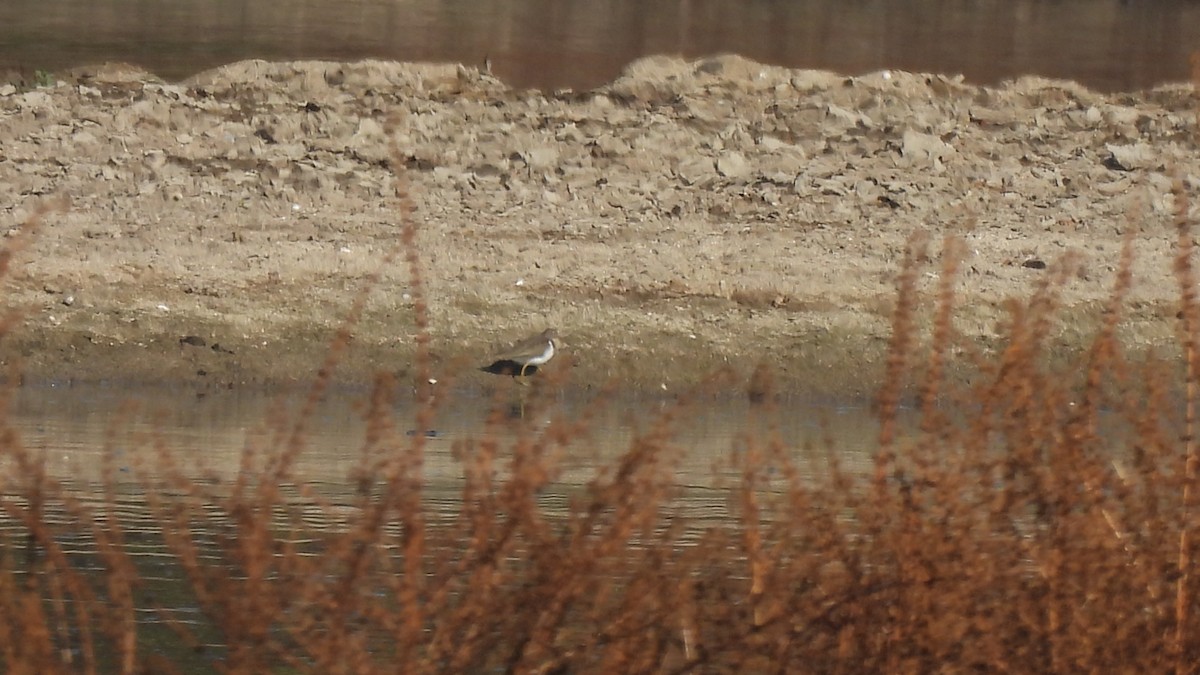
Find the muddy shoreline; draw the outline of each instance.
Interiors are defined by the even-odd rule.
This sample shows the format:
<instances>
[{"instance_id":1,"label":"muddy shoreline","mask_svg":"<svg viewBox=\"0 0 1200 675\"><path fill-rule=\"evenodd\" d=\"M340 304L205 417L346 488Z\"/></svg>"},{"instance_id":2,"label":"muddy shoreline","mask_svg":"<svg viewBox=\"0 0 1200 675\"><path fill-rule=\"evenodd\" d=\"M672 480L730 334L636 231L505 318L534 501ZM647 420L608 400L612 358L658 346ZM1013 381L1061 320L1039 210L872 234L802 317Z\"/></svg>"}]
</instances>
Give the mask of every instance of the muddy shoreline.
<instances>
[{"instance_id":1,"label":"muddy shoreline","mask_svg":"<svg viewBox=\"0 0 1200 675\"><path fill-rule=\"evenodd\" d=\"M967 345L993 347L1010 298L1025 296L1063 264L1072 265L1050 342L1053 354L1075 353L1094 335L1125 236L1135 238L1134 285L1120 335L1131 350L1173 353L1177 288L1171 272L1175 174L1192 195L1199 177L1195 98L1190 85L1104 96L1069 82L1025 78L989 89L948 78L888 71L855 78L765 66L733 56L689 62L661 57L635 62L618 81L591 92L520 91L470 67L398 63L241 62L174 84L117 64L63 73L56 86L28 90L0 87L0 201L10 238L41 203L64 198L67 209L47 215L6 281L7 304L24 318L0 348L5 363L38 380L188 383L213 387L282 384L311 379L358 293L379 273L336 378L363 383L379 370L411 375L415 333L409 270L399 255L401 192L411 195L437 376L468 386L492 387L495 378L473 371L495 349L551 325L563 334L571 382L586 388L616 378L633 390L678 391L724 365L748 374L760 360L773 366L780 387L790 392L859 397L878 385L904 244L915 231L928 234L934 259L946 234L965 241L955 326ZM921 270L921 292L932 294L940 271L934 261Z\"/></svg>"}]
</instances>

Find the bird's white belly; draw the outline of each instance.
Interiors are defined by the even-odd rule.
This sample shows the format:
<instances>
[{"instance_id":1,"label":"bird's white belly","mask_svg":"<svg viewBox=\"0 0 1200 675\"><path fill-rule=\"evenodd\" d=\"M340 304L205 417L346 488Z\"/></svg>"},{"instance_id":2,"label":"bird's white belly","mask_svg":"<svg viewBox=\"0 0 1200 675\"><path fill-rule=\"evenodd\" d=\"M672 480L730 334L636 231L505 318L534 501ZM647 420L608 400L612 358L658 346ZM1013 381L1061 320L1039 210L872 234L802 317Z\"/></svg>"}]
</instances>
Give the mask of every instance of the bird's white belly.
<instances>
[{"instance_id":1,"label":"bird's white belly","mask_svg":"<svg viewBox=\"0 0 1200 675\"><path fill-rule=\"evenodd\" d=\"M539 366L549 361L555 355L555 348L553 342L548 342L546 348L542 353L527 360L524 365Z\"/></svg>"}]
</instances>

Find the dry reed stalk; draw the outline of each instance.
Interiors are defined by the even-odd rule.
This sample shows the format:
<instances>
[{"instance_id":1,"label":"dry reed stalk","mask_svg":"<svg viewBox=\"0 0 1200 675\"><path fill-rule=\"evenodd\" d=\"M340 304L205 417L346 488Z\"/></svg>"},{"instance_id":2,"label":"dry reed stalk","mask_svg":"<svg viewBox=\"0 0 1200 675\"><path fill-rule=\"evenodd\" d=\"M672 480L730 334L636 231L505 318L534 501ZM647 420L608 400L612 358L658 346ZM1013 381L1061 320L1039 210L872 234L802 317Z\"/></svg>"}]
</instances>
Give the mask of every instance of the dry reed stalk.
<instances>
[{"instance_id":1,"label":"dry reed stalk","mask_svg":"<svg viewBox=\"0 0 1200 675\"><path fill-rule=\"evenodd\" d=\"M29 501L24 506L5 499L2 507L9 517L23 525L29 533L26 545L32 557L29 569L28 601L47 601L53 610L53 618L43 616L44 624L25 634L26 638L35 636L46 642L35 647L39 653L55 653L60 645L70 644L69 626L75 625L81 633L78 638L83 662L79 666L87 673L96 673L95 648L95 633L91 613L96 606L96 596L82 576L74 570L69 556L47 523L46 508L48 502L64 494L64 489L46 473L44 462L34 458L20 443L11 429L5 429L0 445L14 458L25 483L16 490ZM90 523L90 514L70 497L63 497L63 506L81 523ZM51 634L50 627L57 629L57 634ZM38 586L37 581L44 581L45 587ZM34 660L35 667L43 662Z\"/></svg>"},{"instance_id":2,"label":"dry reed stalk","mask_svg":"<svg viewBox=\"0 0 1200 675\"><path fill-rule=\"evenodd\" d=\"M1197 388L1200 384L1200 363L1198 363L1196 330L1200 330L1200 309L1196 302L1195 279L1191 261L1193 245L1189 209L1190 204L1182 178L1177 173L1173 177L1171 192L1175 200L1175 224L1177 235L1176 276L1180 286L1180 338L1185 360L1185 378L1184 482L1182 498L1182 518L1178 544L1174 642L1173 647L1176 655L1175 674L1180 675L1188 669L1185 660L1187 627L1190 619L1189 604L1189 587L1192 565L1191 521L1195 504L1195 480L1197 472L1197 455L1195 447ZM1194 52L1190 59L1193 96L1200 87L1200 52ZM1194 109L1196 119L1195 134L1200 138L1200 103Z\"/></svg>"},{"instance_id":3,"label":"dry reed stalk","mask_svg":"<svg viewBox=\"0 0 1200 675\"><path fill-rule=\"evenodd\" d=\"M1001 396L1008 413L1000 425L1015 453L1009 469L1028 480L1028 487L1013 496L1024 500L1045 523L1045 536L1018 540L1046 584L1049 601L1039 629L1046 632L1050 668L1061 671L1069 661L1064 652L1063 634L1067 625L1070 589L1065 585L1070 542L1066 528L1061 526L1061 514L1072 507L1073 503L1060 501L1064 494L1061 482L1070 478L1060 475L1046 459L1056 460L1060 435L1057 416L1067 403L1061 381L1050 377L1042 371L1040 362L1063 285L1073 274L1068 260L1063 259L1053 266L1053 274L1039 282L1028 306L1019 308L1014 305L1012 335L1002 357L995 395Z\"/></svg>"},{"instance_id":4,"label":"dry reed stalk","mask_svg":"<svg viewBox=\"0 0 1200 675\"><path fill-rule=\"evenodd\" d=\"M1066 434L1076 443L1081 445L1093 443L1099 439L1098 418L1106 385L1122 385L1125 376L1116 331L1123 314L1124 303L1132 287L1132 275L1134 255L1132 234L1125 237L1117 269L1116 278L1103 312L1100 331L1093 339L1087 359L1087 367L1079 404L1067 424ZM1084 474L1084 483L1108 528L1127 554L1134 556L1128 541L1128 530L1120 521L1119 514L1104 504L1103 487L1113 477L1106 471L1101 471L1094 469ZM1115 378L1112 382L1105 380Z\"/></svg>"},{"instance_id":5,"label":"dry reed stalk","mask_svg":"<svg viewBox=\"0 0 1200 675\"><path fill-rule=\"evenodd\" d=\"M893 444L895 440L897 412L903 384L914 339L914 314L919 295L917 288L919 277L919 264L927 258L928 236L924 233L918 233L911 237L906 245L905 254L897 280L897 302L892 319L892 334L890 340L883 384L878 396L880 427L878 455L875 468L875 481L877 485L883 482L890 471L894 456Z\"/></svg>"},{"instance_id":6,"label":"dry reed stalk","mask_svg":"<svg viewBox=\"0 0 1200 675\"><path fill-rule=\"evenodd\" d=\"M391 146L392 167L397 179L398 212L401 223L401 244L408 267L410 290L413 300L413 318L416 331L416 377L417 407L415 419L417 431L407 449L397 451L392 460L385 468L385 493L373 518L378 524L394 508L403 530L403 550L402 573L395 586L397 599L403 609L401 622L396 628L397 657L404 663L414 659L422 642L422 634L426 621L421 598L426 531L422 511L423 468L425 444L425 430L432 428L435 401L432 395L432 388L429 321L417 238L418 230L406 176L403 171L403 156L393 139ZM398 127L401 120L393 120L392 127Z\"/></svg>"},{"instance_id":7,"label":"dry reed stalk","mask_svg":"<svg viewBox=\"0 0 1200 675\"><path fill-rule=\"evenodd\" d=\"M239 592L226 582L223 575L215 575L205 562L196 525L207 523L210 527L217 525L201 505L221 502L222 497L205 489L200 482L193 481L176 460L175 454L160 437L152 443L153 464L138 465L133 468L137 484L145 487L144 496L148 510L160 527L165 548L170 552L198 606L210 615L220 616L228 594ZM168 616L159 607L159 614L165 624L189 649L198 650L204 646L190 627ZM244 480L245 471L239 471L238 480Z\"/></svg>"},{"instance_id":8,"label":"dry reed stalk","mask_svg":"<svg viewBox=\"0 0 1200 675\"><path fill-rule=\"evenodd\" d=\"M1200 307L1197 303L1195 284L1196 280L1192 264L1193 246L1189 208L1190 202L1181 178L1177 175L1173 178L1172 193L1175 200L1175 225L1177 233L1176 276L1180 285L1180 341L1183 349L1186 368L1185 403L1184 458L1180 530L1178 546L1174 641L1173 648L1177 657L1175 668L1177 675L1188 671L1191 665L1185 658L1186 648L1185 641L1189 635L1192 562L1193 555L1192 533L1195 514L1197 465L1198 459L1195 445L1197 389L1200 384L1200 358L1197 354L1197 332L1200 328Z\"/></svg>"},{"instance_id":9,"label":"dry reed stalk","mask_svg":"<svg viewBox=\"0 0 1200 675\"><path fill-rule=\"evenodd\" d=\"M410 243L405 235L400 246L393 247L385 253L376 269L368 275L355 295L350 308L340 324L325 353L324 359L299 410L293 415L287 438L283 445L283 451L271 458L271 464L265 473L265 484L277 483L287 479L296 460L305 447L307 433L317 407L332 382L334 373L353 340L353 331L361 320L367 304L374 290L382 280L384 271L390 268L403 247ZM401 196L402 204L409 210L407 194ZM423 308L417 308L417 315L423 314ZM418 346L422 342L418 336Z\"/></svg>"},{"instance_id":10,"label":"dry reed stalk","mask_svg":"<svg viewBox=\"0 0 1200 675\"><path fill-rule=\"evenodd\" d=\"M136 672L137 647L136 605L134 597L134 587L138 579L138 574L126 548L124 529L116 511L117 499L116 430L121 427L133 410L132 405L125 405L108 428L104 451L101 457L101 482L104 494L102 518L89 518L100 558L105 564L106 599L103 626L118 656L118 672L128 675Z\"/></svg>"},{"instance_id":11,"label":"dry reed stalk","mask_svg":"<svg viewBox=\"0 0 1200 675\"><path fill-rule=\"evenodd\" d=\"M14 258L31 246L44 221L52 214L66 212L69 206L69 201L65 196L40 202L28 217L11 233L5 238L3 246L0 246L0 281L9 278L12 274L12 266ZM0 338L7 336L19 325L23 318L23 313L9 307L0 317ZM6 384L2 388L7 396L20 380L20 368L19 359L14 359L8 364Z\"/></svg>"},{"instance_id":12,"label":"dry reed stalk","mask_svg":"<svg viewBox=\"0 0 1200 675\"><path fill-rule=\"evenodd\" d=\"M892 320L892 334L890 340L883 384L878 397L878 412L880 430L874 465L874 472L869 510L860 509L857 515L864 520L867 537L881 538L898 525L894 501L888 483L889 479L900 478L896 442L899 403L910 362L918 336L914 318L920 298L918 287L920 264L928 258L928 234L919 233L912 236L907 243L904 259L897 280L897 301ZM886 627L881 630L885 643L902 642L905 638L904 629L897 620L888 620ZM900 664L892 658L884 667L894 672ZM894 541L900 543L903 537Z\"/></svg>"},{"instance_id":13,"label":"dry reed stalk","mask_svg":"<svg viewBox=\"0 0 1200 675\"><path fill-rule=\"evenodd\" d=\"M942 266L939 276L938 304L934 320L929 355L920 395L921 430L928 434L945 426L946 420L936 412L939 393L944 378L946 356L951 348L954 336L953 325L953 312L955 305L954 287L957 280L959 267L965 253L965 245L959 237L947 236L943 240L941 252Z\"/></svg>"},{"instance_id":14,"label":"dry reed stalk","mask_svg":"<svg viewBox=\"0 0 1200 675\"><path fill-rule=\"evenodd\" d=\"M1189 57L1190 73L1190 80L1193 90L1193 98L1200 92L1200 50L1192 52ZM1194 121L1193 136L1200 141L1200 103L1197 103L1193 109Z\"/></svg>"},{"instance_id":15,"label":"dry reed stalk","mask_svg":"<svg viewBox=\"0 0 1200 675\"><path fill-rule=\"evenodd\" d=\"M954 289L959 265L964 253L961 240L947 235L943 240L937 298L925 372L920 383L918 401L920 437L907 447L902 461L898 457L894 477L900 483L890 508L896 513L890 531L880 535L891 549L900 586L917 588L938 582L942 574L938 569L945 558L961 555L951 538L951 533L930 531L927 520L929 511L938 511L956 503L954 473L945 468L955 453L953 441L946 436L950 423L939 410L939 397L945 385L945 364L953 344ZM938 612L929 595L919 593L904 601L909 611L896 614L891 622L888 638L890 642L913 641L915 634L932 632L927 617ZM898 659L887 664L888 669L905 668Z\"/></svg>"}]
</instances>

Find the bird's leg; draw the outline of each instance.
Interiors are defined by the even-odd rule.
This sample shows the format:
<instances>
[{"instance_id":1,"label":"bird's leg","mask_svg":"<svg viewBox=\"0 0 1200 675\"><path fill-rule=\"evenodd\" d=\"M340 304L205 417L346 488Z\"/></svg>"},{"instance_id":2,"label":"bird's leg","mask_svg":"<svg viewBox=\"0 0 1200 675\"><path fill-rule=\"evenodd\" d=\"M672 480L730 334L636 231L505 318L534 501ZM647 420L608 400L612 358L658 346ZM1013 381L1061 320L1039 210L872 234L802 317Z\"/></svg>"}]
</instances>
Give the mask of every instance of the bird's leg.
<instances>
[{"instance_id":1,"label":"bird's leg","mask_svg":"<svg viewBox=\"0 0 1200 675\"><path fill-rule=\"evenodd\" d=\"M528 382L526 381L524 373L528 364L523 364L518 374L513 376L513 378L519 385L524 386L528 386Z\"/></svg>"}]
</instances>

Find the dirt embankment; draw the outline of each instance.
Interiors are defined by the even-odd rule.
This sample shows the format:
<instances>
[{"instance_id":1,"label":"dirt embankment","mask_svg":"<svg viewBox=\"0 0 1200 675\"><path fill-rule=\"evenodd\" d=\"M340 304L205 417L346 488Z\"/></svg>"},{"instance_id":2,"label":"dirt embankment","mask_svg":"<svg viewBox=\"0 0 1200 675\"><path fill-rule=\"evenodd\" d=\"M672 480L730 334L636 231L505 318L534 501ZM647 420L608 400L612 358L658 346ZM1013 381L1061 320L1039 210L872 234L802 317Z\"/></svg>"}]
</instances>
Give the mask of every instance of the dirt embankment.
<instances>
[{"instance_id":1,"label":"dirt embankment","mask_svg":"<svg viewBox=\"0 0 1200 675\"><path fill-rule=\"evenodd\" d=\"M850 79L826 72L792 71L727 57L692 62L657 58L633 64L621 79L592 93L517 91L470 68L392 63L240 62L174 85L116 66L65 74L57 86L32 90L0 89L0 202L12 227L49 196L68 195L70 210L48 217L6 286L8 303L24 311L24 325L3 344L3 357L37 378L184 380L224 385L310 378L354 296L400 240L390 141L400 149L415 209L438 371L466 370L493 349L550 325L560 329L579 384L621 376L633 387L676 389L724 363L746 371L762 359L775 366L782 387L852 396L870 391L880 375L904 241L917 229L931 234L935 252L943 234L956 233L967 242L955 327L970 341L992 344L1008 297L1027 295L1069 250L1079 257L1052 340L1056 349L1076 349L1094 329L1125 234L1137 236L1136 283L1122 334L1135 349L1168 345L1174 336L1171 171L1178 171L1191 193L1199 176L1194 95L1190 85L1108 97L1070 83L1027 78L1000 88L980 88L942 77L891 72ZM385 268L340 375L365 380L373 370L408 370L414 345L408 270L400 261ZM933 288L938 268L929 266L922 283Z\"/></svg>"}]
</instances>

